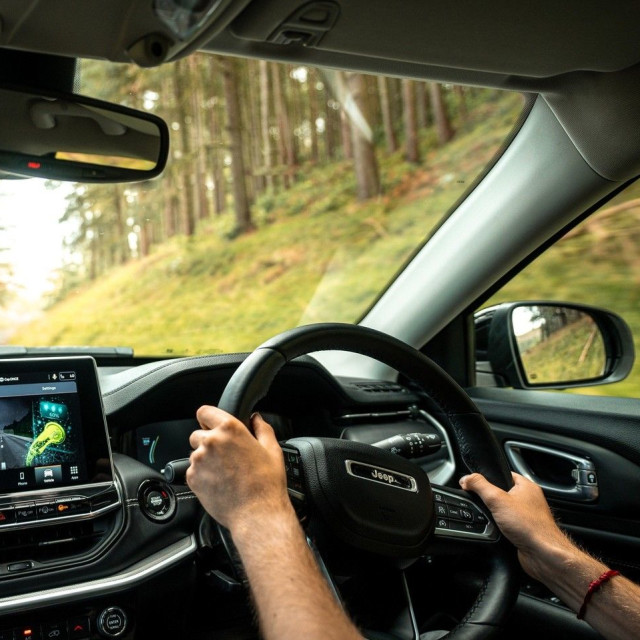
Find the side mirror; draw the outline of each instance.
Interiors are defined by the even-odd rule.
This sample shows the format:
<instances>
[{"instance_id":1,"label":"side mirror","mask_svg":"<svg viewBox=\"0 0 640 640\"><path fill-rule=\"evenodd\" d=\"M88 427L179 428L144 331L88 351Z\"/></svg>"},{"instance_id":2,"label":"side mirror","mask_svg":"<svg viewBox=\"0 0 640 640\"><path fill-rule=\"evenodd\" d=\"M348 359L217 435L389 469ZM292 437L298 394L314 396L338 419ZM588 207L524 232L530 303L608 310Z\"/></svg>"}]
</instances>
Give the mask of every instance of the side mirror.
<instances>
[{"instance_id":1,"label":"side mirror","mask_svg":"<svg viewBox=\"0 0 640 640\"><path fill-rule=\"evenodd\" d=\"M494 384L516 388L563 388L610 384L624 379L631 371L635 357L632 335L628 325L620 316L604 310L582 305L544 301L507 303L481 310L474 317L476 332L476 355L478 375L493 375Z\"/></svg>"},{"instance_id":2,"label":"side mirror","mask_svg":"<svg viewBox=\"0 0 640 640\"><path fill-rule=\"evenodd\" d=\"M72 94L17 87L0 87L0 177L38 177L67 181L90 182L124 182L145 180L156 176L164 169L168 155L169 134L166 124L156 116L117 105Z\"/></svg>"}]
</instances>

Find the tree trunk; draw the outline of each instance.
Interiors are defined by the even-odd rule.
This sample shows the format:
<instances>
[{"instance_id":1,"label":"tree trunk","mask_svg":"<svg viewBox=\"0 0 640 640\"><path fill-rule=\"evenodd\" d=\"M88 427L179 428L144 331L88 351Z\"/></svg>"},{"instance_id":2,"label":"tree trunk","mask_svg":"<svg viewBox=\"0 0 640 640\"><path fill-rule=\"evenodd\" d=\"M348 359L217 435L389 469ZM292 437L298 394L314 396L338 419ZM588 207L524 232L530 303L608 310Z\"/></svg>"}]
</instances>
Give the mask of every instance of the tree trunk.
<instances>
[{"instance_id":1,"label":"tree trunk","mask_svg":"<svg viewBox=\"0 0 640 640\"><path fill-rule=\"evenodd\" d=\"M425 129L429 124L428 105L425 82L420 81L415 81L416 107L416 116L418 129Z\"/></svg>"},{"instance_id":2,"label":"tree trunk","mask_svg":"<svg viewBox=\"0 0 640 640\"><path fill-rule=\"evenodd\" d=\"M311 160L315 163L319 163L319 144L317 127L318 113L318 99L316 85L317 77L314 69L309 68L307 77L309 108L309 118L311 142Z\"/></svg>"},{"instance_id":3,"label":"tree trunk","mask_svg":"<svg viewBox=\"0 0 640 640\"><path fill-rule=\"evenodd\" d=\"M206 155L201 152L203 136L203 129L201 120L203 110L200 103L202 96L198 75L201 67L197 58L193 56L186 58L189 63L190 74L189 75L191 87L192 133L191 148L197 150L196 156L192 159L195 167L195 201L197 204L197 219L203 219L209 216L209 205L206 188L206 167L205 165Z\"/></svg>"},{"instance_id":4,"label":"tree trunk","mask_svg":"<svg viewBox=\"0 0 640 640\"><path fill-rule=\"evenodd\" d=\"M380 194L380 185L378 165L372 138L371 130L364 129L370 121L368 111L365 77L361 74L350 72L346 74L347 85L351 96L364 121L362 122L351 116L351 127L354 163L357 189L357 196L359 200L364 200Z\"/></svg>"},{"instance_id":5,"label":"tree trunk","mask_svg":"<svg viewBox=\"0 0 640 640\"><path fill-rule=\"evenodd\" d=\"M185 96L188 95L188 89L184 80L185 60L180 60L173 66L173 73L177 99L178 113L178 120L180 131L181 150L182 154L181 163L191 163L191 153L189 135L186 123L186 115L184 106ZM181 209L181 220L182 232L189 236L193 235L195 231L194 202L193 191L193 175L191 171L187 171L183 173L183 190L184 198Z\"/></svg>"},{"instance_id":6,"label":"tree trunk","mask_svg":"<svg viewBox=\"0 0 640 640\"><path fill-rule=\"evenodd\" d=\"M439 83L431 82L429 85L431 106L433 111L436 130L439 144L444 145L452 138L453 132L442 95L441 86Z\"/></svg>"},{"instance_id":7,"label":"tree trunk","mask_svg":"<svg viewBox=\"0 0 640 640\"><path fill-rule=\"evenodd\" d=\"M402 79L403 99L403 116L405 135L405 157L407 161L416 164L420 161L419 152L416 115L415 100L414 81L407 79Z\"/></svg>"},{"instance_id":8,"label":"tree trunk","mask_svg":"<svg viewBox=\"0 0 640 640\"><path fill-rule=\"evenodd\" d=\"M240 119L240 111L237 88L237 73L235 60L231 58L221 58L222 71L227 118L227 129L229 137L234 202L235 228L235 233L243 233L253 228L246 189L242 131Z\"/></svg>"},{"instance_id":9,"label":"tree trunk","mask_svg":"<svg viewBox=\"0 0 640 640\"><path fill-rule=\"evenodd\" d=\"M277 147L278 169L282 177L283 188L288 189L290 186L290 179L286 168L287 160L287 151L285 139L286 135L285 126L285 107L282 92L282 85L280 77L280 66L276 63L271 63L271 70L274 98L275 110L278 133Z\"/></svg>"},{"instance_id":10,"label":"tree trunk","mask_svg":"<svg viewBox=\"0 0 640 640\"><path fill-rule=\"evenodd\" d=\"M462 122L466 121L468 115L468 111L466 103L465 87L458 85L454 85L454 92L457 98L458 106L458 113L459 117Z\"/></svg>"},{"instance_id":11,"label":"tree trunk","mask_svg":"<svg viewBox=\"0 0 640 640\"><path fill-rule=\"evenodd\" d=\"M394 124L390 105L387 78L383 76L377 76L378 86L378 91L380 99L380 105L387 149L389 153L394 153L398 147L397 137L394 128Z\"/></svg>"},{"instance_id":12,"label":"tree trunk","mask_svg":"<svg viewBox=\"0 0 640 640\"><path fill-rule=\"evenodd\" d=\"M342 109L340 112L341 134L341 139L344 159L353 160L353 150L351 129L348 117Z\"/></svg>"},{"instance_id":13,"label":"tree trunk","mask_svg":"<svg viewBox=\"0 0 640 640\"><path fill-rule=\"evenodd\" d=\"M263 163L267 190L272 191L274 187L273 166L269 114L270 110L269 91L269 83L268 64L266 60L259 60L260 90L260 98L261 130L262 143Z\"/></svg>"},{"instance_id":14,"label":"tree trunk","mask_svg":"<svg viewBox=\"0 0 640 640\"><path fill-rule=\"evenodd\" d=\"M341 126L339 109L335 109L330 105L337 104L333 100L330 102L325 99L325 130L324 134L325 148L325 157L328 162L336 158L338 143L338 132Z\"/></svg>"},{"instance_id":15,"label":"tree trunk","mask_svg":"<svg viewBox=\"0 0 640 640\"><path fill-rule=\"evenodd\" d=\"M115 213L116 233L116 247L115 264L123 264L128 260L129 256L128 232L126 227L124 209L122 200L123 194L121 185L113 185L113 193Z\"/></svg>"}]
</instances>

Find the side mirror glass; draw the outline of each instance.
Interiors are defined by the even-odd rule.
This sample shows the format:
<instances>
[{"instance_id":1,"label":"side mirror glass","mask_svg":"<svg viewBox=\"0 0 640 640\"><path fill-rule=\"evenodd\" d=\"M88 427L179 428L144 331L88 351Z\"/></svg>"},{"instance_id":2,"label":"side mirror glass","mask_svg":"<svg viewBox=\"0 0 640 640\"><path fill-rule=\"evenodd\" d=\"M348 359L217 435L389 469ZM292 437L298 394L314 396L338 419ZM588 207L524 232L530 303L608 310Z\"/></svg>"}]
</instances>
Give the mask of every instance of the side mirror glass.
<instances>
[{"instance_id":1,"label":"side mirror glass","mask_svg":"<svg viewBox=\"0 0 640 640\"><path fill-rule=\"evenodd\" d=\"M521 305L513 308L511 312L511 327L515 338L516 354L520 359L526 382L530 385L594 380L602 377L606 370L606 353L603 335L594 318L585 311L556 305Z\"/></svg>"},{"instance_id":2,"label":"side mirror glass","mask_svg":"<svg viewBox=\"0 0 640 640\"><path fill-rule=\"evenodd\" d=\"M165 123L156 116L110 103L71 94L12 87L0 87L0 177L35 177L82 182L124 182L145 180L158 175L164 168L168 154L168 129Z\"/></svg>"},{"instance_id":3,"label":"side mirror glass","mask_svg":"<svg viewBox=\"0 0 640 640\"><path fill-rule=\"evenodd\" d=\"M476 361L476 372L480 384L518 388L569 388L613 383L622 380L630 373L635 357L632 334L626 322L616 314L590 306L547 301L504 303L475 313Z\"/></svg>"}]
</instances>

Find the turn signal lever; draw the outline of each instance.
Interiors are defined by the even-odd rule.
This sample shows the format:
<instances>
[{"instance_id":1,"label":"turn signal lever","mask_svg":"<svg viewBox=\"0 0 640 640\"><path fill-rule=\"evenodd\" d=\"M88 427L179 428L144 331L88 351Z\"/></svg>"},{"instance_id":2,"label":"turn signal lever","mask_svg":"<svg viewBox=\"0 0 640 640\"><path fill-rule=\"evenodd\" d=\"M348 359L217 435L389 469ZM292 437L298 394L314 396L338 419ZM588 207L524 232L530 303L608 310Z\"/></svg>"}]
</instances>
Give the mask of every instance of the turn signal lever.
<instances>
[{"instance_id":1,"label":"turn signal lever","mask_svg":"<svg viewBox=\"0 0 640 640\"><path fill-rule=\"evenodd\" d=\"M168 462L161 472L168 483L175 484L184 484L186 481L186 472L190 464L190 458L183 458Z\"/></svg>"},{"instance_id":2,"label":"turn signal lever","mask_svg":"<svg viewBox=\"0 0 640 640\"><path fill-rule=\"evenodd\" d=\"M434 453L439 450L442 445L442 439L438 434L428 433L412 433L408 434L399 434L372 444L375 447L387 450L400 456L409 459L422 457Z\"/></svg>"}]
</instances>

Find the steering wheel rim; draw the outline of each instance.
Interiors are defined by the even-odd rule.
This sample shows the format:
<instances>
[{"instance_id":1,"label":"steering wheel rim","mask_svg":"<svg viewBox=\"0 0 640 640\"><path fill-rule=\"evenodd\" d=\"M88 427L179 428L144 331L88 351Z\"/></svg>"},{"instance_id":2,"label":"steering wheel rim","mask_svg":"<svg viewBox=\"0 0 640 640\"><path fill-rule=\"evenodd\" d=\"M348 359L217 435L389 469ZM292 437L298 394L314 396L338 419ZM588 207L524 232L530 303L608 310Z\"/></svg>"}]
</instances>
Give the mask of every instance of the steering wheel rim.
<instances>
[{"instance_id":1,"label":"steering wheel rim","mask_svg":"<svg viewBox=\"0 0 640 640\"><path fill-rule=\"evenodd\" d=\"M514 485L506 458L483 416L463 389L443 370L431 360L402 341L372 329L355 325L336 323L323 323L295 328L269 339L248 356L230 379L218 404L220 408L235 416L247 425L254 407L267 393L276 375L285 364L303 355L323 350L340 350L363 354L385 363L417 383L429 397L441 423L449 433L457 467L466 468L466 472L481 472L489 481L506 490ZM492 548L495 552L476 601L458 625L444 637L466 640L478 640L489 637L500 627L516 598L518 590L517 565L514 548L502 537Z\"/></svg>"}]
</instances>

